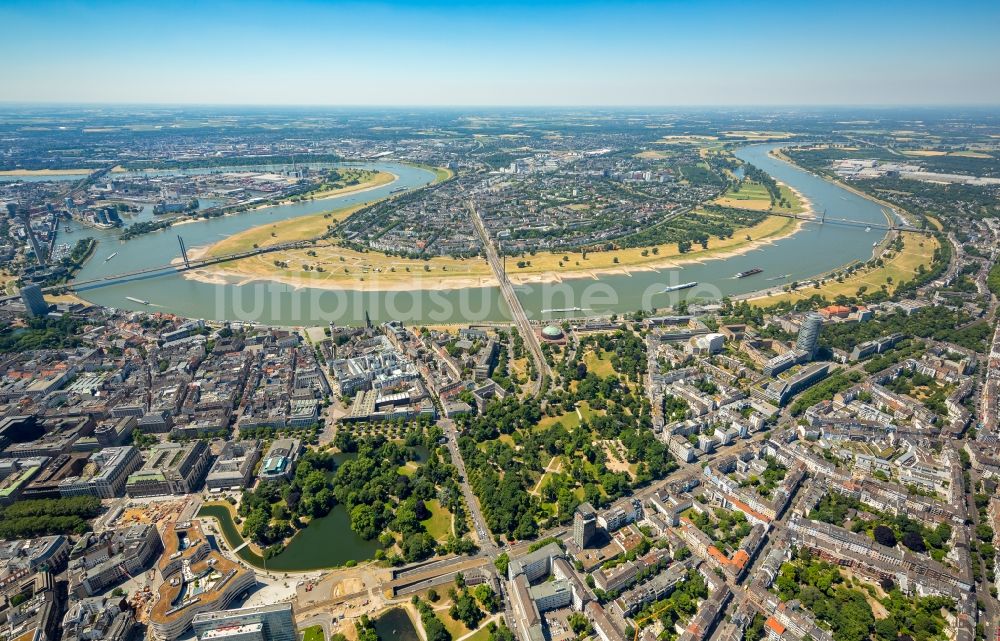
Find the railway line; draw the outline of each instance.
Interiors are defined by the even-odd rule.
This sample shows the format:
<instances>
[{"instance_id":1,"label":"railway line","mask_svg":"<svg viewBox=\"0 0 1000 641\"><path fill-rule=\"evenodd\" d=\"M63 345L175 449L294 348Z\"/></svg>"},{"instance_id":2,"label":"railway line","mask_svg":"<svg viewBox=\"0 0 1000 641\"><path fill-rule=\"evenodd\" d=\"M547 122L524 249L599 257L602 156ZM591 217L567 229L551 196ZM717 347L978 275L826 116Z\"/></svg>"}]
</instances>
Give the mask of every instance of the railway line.
<instances>
[{"instance_id":1,"label":"railway line","mask_svg":"<svg viewBox=\"0 0 1000 641\"><path fill-rule=\"evenodd\" d=\"M503 266L503 262L489 233L473 202L469 199L468 206L473 223L482 241L487 260L498 282L501 294L510 311L515 324L520 332L525 345L531 353L537 367L538 376L535 387L535 393L538 394L542 388L542 381L547 378L551 378L551 369L545 359L537 336L533 329L506 273Z\"/></svg>"}]
</instances>

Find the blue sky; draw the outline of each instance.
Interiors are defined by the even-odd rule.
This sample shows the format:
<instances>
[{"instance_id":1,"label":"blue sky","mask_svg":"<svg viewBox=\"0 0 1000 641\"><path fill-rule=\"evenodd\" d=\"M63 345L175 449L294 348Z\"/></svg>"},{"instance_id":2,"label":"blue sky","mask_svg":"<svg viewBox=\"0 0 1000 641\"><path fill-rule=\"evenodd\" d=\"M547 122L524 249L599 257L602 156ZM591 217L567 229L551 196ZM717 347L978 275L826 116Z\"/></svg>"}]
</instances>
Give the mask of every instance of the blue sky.
<instances>
[{"instance_id":1,"label":"blue sky","mask_svg":"<svg viewBox=\"0 0 1000 641\"><path fill-rule=\"evenodd\" d=\"M516 1L328 2L291 0L283 2L63 2L0 0L0 101L317 105L810 105L1000 104L1000 2L815 2L808 0L781 2L524 2Z\"/></svg>"}]
</instances>

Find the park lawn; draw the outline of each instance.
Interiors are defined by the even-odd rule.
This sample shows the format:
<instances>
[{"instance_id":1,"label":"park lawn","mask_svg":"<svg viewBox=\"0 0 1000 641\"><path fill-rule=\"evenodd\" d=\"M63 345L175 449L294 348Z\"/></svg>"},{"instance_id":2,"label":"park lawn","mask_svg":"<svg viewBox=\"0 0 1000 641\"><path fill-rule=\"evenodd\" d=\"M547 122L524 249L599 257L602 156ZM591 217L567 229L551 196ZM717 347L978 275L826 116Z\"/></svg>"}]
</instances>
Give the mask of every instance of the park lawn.
<instances>
[{"instance_id":1,"label":"park lawn","mask_svg":"<svg viewBox=\"0 0 1000 641\"><path fill-rule=\"evenodd\" d=\"M485 622L477 631L464 639L463 641L489 641L490 636L490 632Z\"/></svg>"},{"instance_id":2,"label":"park lawn","mask_svg":"<svg viewBox=\"0 0 1000 641\"><path fill-rule=\"evenodd\" d=\"M599 354L592 350L588 350L584 357L583 361L587 368L588 373L593 372L597 377L604 378L617 375L612 365L609 355L603 352Z\"/></svg>"},{"instance_id":3,"label":"park lawn","mask_svg":"<svg viewBox=\"0 0 1000 641\"><path fill-rule=\"evenodd\" d=\"M438 541L445 541L452 532L452 516L449 510L442 505L438 499L433 499L425 502L425 505L431 513L430 517L422 522L428 533Z\"/></svg>"},{"instance_id":4,"label":"park lawn","mask_svg":"<svg viewBox=\"0 0 1000 641\"><path fill-rule=\"evenodd\" d=\"M18 276L5 270L0 270L0 294L10 294L12 295L17 293L17 288L13 285L19 280Z\"/></svg>"},{"instance_id":5,"label":"park lawn","mask_svg":"<svg viewBox=\"0 0 1000 641\"><path fill-rule=\"evenodd\" d=\"M575 410L570 412L566 412L553 416L543 416L539 422L533 429L533 431L539 431L547 429L557 423L561 423L564 428L571 431L580 426L580 420Z\"/></svg>"},{"instance_id":6,"label":"park lawn","mask_svg":"<svg viewBox=\"0 0 1000 641\"><path fill-rule=\"evenodd\" d=\"M318 625L314 625L304 629L303 641L325 641L325 637L322 626Z\"/></svg>"},{"instance_id":7,"label":"park lawn","mask_svg":"<svg viewBox=\"0 0 1000 641\"><path fill-rule=\"evenodd\" d=\"M782 206L778 201L772 205L770 194L764 185L754 182L744 181L738 192L728 191L714 201L715 205L779 213L801 213L804 209L801 202L797 195L784 184L779 184L779 190L783 198L787 201L787 206Z\"/></svg>"},{"instance_id":8,"label":"park lawn","mask_svg":"<svg viewBox=\"0 0 1000 641\"><path fill-rule=\"evenodd\" d=\"M726 192L725 196L734 200L770 200L770 195L765 186L760 183L744 180L741 185L739 191L735 191L730 190Z\"/></svg>"},{"instance_id":9,"label":"park lawn","mask_svg":"<svg viewBox=\"0 0 1000 641\"><path fill-rule=\"evenodd\" d=\"M581 416L583 421L588 421L595 415L604 415L607 410L593 410L590 406L588 401L582 401L576 406Z\"/></svg>"},{"instance_id":10,"label":"park lawn","mask_svg":"<svg viewBox=\"0 0 1000 641\"><path fill-rule=\"evenodd\" d=\"M448 608L439 609L435 609L435 613L441 620L444 626L451 635L451 639L458 639L464 635L469 633L470 631L462 621L454 619L448 614Z\"/></svg>"},{"instance_id":11,"label":"park lawn","mask_svg":"<svg viewBox=\"0 0 1000 641\"><path fill-rule=\"evenodd\" d=\"M516 443L512 435L508 434L500 434L497 440L506 444L512 448L517 448ZM487 446L490 441L483 441L476 444L481 451L486 451Z\"/></svg>"},{"instance_id":12,"label":"park lawn","mask_svg":"<svg viewBox=\"0 0 1000 641\"><path fill-rule=\"evenodd\" d=\"M509 368L512 376L527 377L528 365L528 360L527 356L522 358L516 359L509 361Z\"/></svg>"},{"instance_id":13,"label":"park lawn","mask_svg":"<svg viewBox=\"0 0 1000 641\"><path fill-rule=\"evenodd\" d=\"M912 279L921 264L929 267L933 259L934 250L939 246L939 242L935 237L912 233L903 233L904 245L903 250L885 262L884 266L868 271L857 272L840 282L832 281L825 283L818 289L810 287L799 290L751 300L750 303L759 306L770 306L783 301L795 302L819 294L831 301L840 295L855 297L860 286L866 286L868 291L879 290L883 284L887 284L890 294L901 281ZM888 278L892 278L892 283L888 284Z\"/></svg>"},{"instance_id":14,"label":"park lawn","mask_svg":"<svg viewBox=\"0 0 1000 641\"><path fill-rule=\"evenodd\" d=\"M405 476L411 476L415 473L419 466L415 461L409 461L403 465L398 468L398 474Z\"/></svg>"},{"instance_id":15,"label":"park lawn","mask_svg":"<svg viewBox=\"0 0 1000 641\"><path fill-rule=\"evenodd\" d=\"M546 462L543 468L545 470L534 483L530 492L533 495L538 495L541 489L545 484L547 477L562 473L563 471L562 461L559 455L552 457Z\"/></svg>"},{"instance_id":16,"label":"park lawn","mask_svg":"<svg viewBox=\"0 0 1000 641\"><path fill-rule=\"evenodd\" d=\"M587 401L581 401L577 406L579 411L575 410L552 416L543 416L539 423L534 427L533 431L544 430L558 422L562 424L564 428L571 431L579 427L582 421L587 421L596 414L602 415L606 412L604 410L596 411L592 409Z\"/></svg>"}]
</instances>

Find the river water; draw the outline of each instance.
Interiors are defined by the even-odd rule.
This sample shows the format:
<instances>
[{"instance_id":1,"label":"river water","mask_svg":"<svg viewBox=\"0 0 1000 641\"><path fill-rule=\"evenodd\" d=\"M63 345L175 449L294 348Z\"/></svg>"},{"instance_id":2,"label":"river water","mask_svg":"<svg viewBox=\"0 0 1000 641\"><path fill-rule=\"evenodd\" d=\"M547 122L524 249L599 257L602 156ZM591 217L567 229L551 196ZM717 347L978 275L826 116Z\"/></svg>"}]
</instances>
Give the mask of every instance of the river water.
<instances>
[{"instance_id":1,"label":"river water","mask_svg":"<svg viewBox=\"0 0 1000 641\"><path fill-rule=\"evenodd\" d=\"M171 272L163 275L81 291L80 295L89 301L112 307L149 311L166 311L193 318L247 320L276 325L321 325L331 321L343 324L363 322L366 313L375 321L397 319L412 323L435 323L509 320L509 313L496 288L386 292L329 291L263 282L240 285L199 283ZM873 243L884 238L883 231L829 224L805 223L799 232L739 256L707 260L672 269L603 276L597 279L570 279L560 283L516 287L517 294L530 318L549 318L560 314L542 310L581 308L584 314L601 314L667 307L681 300L704 300L737 295L808 278L872 256ZM180 256L176 236L181 235L189 248L208 245L231 235L262 224L380 199L399 187L413 189L431 183L434 175L430 171L394 163L371 163L363 166L397 173L399 180L381 188L337 198L270 207L254 212L182 224L120 243L116 231L103 232L74 225L74 231L60 234L60 243L91 235L100 241L94 256L77 275L80 281L168 263ZM764 144L742 147L735 156L758 167L802 193L819 213L826 210L828 217L883 224L886 220L880 205L768 155L778 144ZM696 281L699 286L678 292L661 293L665 286ZM758 275L736 280L735 273L757 267L764 271ZM150 301L150 307L127 300L126 296ZM111 261L104 261L112 252L119 252ZM146 219L146 211L136 219Z\"/></svg>"},{"instance_id":2,"label":"river water","mask_svg":"<svg viewBox=\"0 0 1000 641\"><path fill-rule=\"evenodd\" d=\"M884 239L885 231L841 225L806 223L799 232L741 255L685 265L680 268L601 277L598 281L573 280L554 286L517 287L518 295L529 315L537 318L540 310L578 307L591 310L595 313L628 312L641 308L646 310L668 307L680 300L717 300L723 296L733 296L773 287L825 273L852 262L868 260L872 256L873 243ZM825 210L828 217L883 224L887 220L878 204L769 155L782 145L765 144L742 147L735 154L738 158L756 166L795 189L811 202L817 215ZM698 286L678 292L662 293L665 286L698 281ZM759 267L763 273L741 279L734 278L735 273Z\"/></svg>"}]
</instances>

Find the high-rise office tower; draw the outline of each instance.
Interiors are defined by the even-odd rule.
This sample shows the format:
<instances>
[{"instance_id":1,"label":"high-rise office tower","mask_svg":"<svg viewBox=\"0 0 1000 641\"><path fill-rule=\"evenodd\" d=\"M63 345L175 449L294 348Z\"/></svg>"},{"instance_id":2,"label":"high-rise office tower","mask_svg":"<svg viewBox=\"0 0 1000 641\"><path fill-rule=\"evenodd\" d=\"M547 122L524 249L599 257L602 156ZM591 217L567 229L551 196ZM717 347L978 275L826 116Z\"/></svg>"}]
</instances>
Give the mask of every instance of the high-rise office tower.
<instances>
[{"instance_id":1,"label":"high-rise office tower","mask_svg":"<svg viewBox=\"0 0 1000 641\"><path fill-rule=\"evenodd\" d=\"M574 541L582 550L592 540L597 530L597 515L594 509L588 501L579 505L574 513L573 532Z\"/></svg>"},{"instance_id":2,"label":"high-rise office tower","mask_svg":"<svg viewBox=\"0 0 1000 641\"><path fill-rule=\"evenodd\" d=\"M822 316L814 312L807 315L803 321L798 334L796 342L796 348L807 353L810 359L814 358L818 349L818 342L823 322Z\"/></svg>"},{"instance_id":3,"label":"high-rise office tower","mask_svg":"<svg viewBox=\"0 0 1000 641\"><path fill-rule=\"evenodd\" d=\"M20 295L26 309L31 316L44 316L48 311L49 306L45 301L41 288L37 284L32 284L21 288Z\"/></svg>"}]
</instances>

